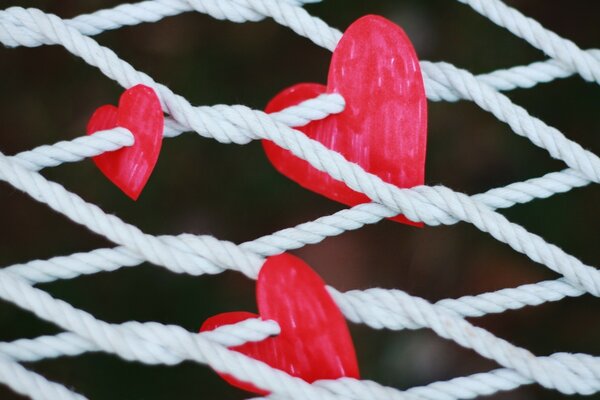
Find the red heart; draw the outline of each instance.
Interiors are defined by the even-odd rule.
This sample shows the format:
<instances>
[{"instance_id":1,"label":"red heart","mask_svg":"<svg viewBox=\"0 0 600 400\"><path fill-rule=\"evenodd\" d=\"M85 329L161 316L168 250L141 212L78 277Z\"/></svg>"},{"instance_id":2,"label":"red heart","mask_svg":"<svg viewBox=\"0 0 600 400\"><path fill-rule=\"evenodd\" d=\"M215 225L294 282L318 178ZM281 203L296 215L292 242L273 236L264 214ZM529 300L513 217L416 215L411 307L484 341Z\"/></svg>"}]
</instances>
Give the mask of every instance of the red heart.
<instances>
[{"instance_id":1,"label":"red heart","mask_svg":"<svg viewBox=\"0 0 600 400\"><path fill-rule=\"evenodd\" d=\"M94 162L104 175L127 195L134 200L138 198L149 178L156 164L162 143L164 124L164 118L159 99L152 89L143 85L137 85L124 92L120 98L118 108L112 105L105 105L98 108L92 116L87 125L87 134L90 135L100 130L105 130L120 127L126 128L132 132L135 141L132 146L109 152L93 157Z\"/></svg>"},{"instance_id":2,"label":"red heart","mask_svg":"<svg viewBox=\"0 0 600 400\"><path fill-rule=\"evenodd\" d=\"M285 253L277 256L269 257L260 271L257 282L257 303L260 315L263 320L274 320L280 325L281 333L275 337L268 338L260 342L248 343L230 349L240 352L290 374L301 378L310 383L320 379L335 379L341 377L359 378L358 366L354 346L345 319L325 288L325 283L307 264L297 257ZM244 312L231 312L217 315L207 319L199 331L210 331L222 325L235 323L246 319L260 317L255 314ZM245 390L263 395L268 393L249 383L239 381L227 374L220 374L228 383Z\"/></svg>"},{"instance_id":3,"label":"red heart","mask_svg":"<svg viewBox=\"0 0 600 400\"><path fill-rule=\"evenodd\" d=\"M359 19L348 28L334 51L330 67L327 86L305 83L293 86L282 91L270 101L266 108L266 113L276 112L323 93L340 93L344 98L347 106L343 112L299 128L302 132L384 180L399 187L413 187L424 183L424 174L427 128L427 103L418 59L410 41L402 29L385 18L369 15ZM306 188L347 205L352 206L370 201L368 197L349 188L345 184L314 168L307 162L292 155L289 151L282 149L270 141L264 140L263 145L268 158L278 171ZM393 220L419 226L402 216L396 216Z\"/></svg>"}]
</instances>

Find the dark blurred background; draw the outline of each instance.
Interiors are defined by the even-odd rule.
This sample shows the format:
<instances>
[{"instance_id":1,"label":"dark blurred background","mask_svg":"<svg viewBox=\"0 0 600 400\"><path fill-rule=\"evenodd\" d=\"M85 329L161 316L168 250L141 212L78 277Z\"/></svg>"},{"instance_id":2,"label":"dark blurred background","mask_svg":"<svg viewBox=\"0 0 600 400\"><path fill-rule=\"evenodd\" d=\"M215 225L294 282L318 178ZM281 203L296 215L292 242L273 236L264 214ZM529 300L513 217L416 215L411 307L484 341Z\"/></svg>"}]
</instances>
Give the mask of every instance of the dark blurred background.
<instances>
[{"instance_id":1,"label":"dark blurred background","mask_svg":"<svg viewBox=\"0 0 600 400\"><path fill-rule=\"evenodd\" d=\"M342 206L305 190L278 174L268 163L258 142L244 146L224 145L191 133L165 140L157 168L138 202L132 202L107 181L89 160L43 171L44 175L150 234L198 233L238 243L340 210ZM326 78L331 54L269 19L259 23L234 24L196 13L189 13L158 22L100 34L97 41L197 105L241 103L259 109L279 90L298 82L323 82ZM374 287L399 288L432 301L556 278L556 274L465 223L420 229L386 221L295 251L336 288L343 290ZM9 154L82 135L89 116L101 104L116 103L122 88L59 46L35 48L0 49L1 128L0 151ZM232 310L255 310L254 283L235 272L197 278L170 273L146 263L140 267L41 285L42 289L111 323L133 320L178 324L194 332L209 315ZM370 13L381 14L402 26L411 38L421 59L449 62L477 73L543 60L544 55L456 1L387 0L383 1L327 0L306 9L342 30L358 17ZM565 167L472 103L430 103L426 182L473 194ZM231 387L206 367L187 362L175 367L147 366L104 354L87 354L81 357L42 361L26 366L93 399L243 398L249 395ZM426 330L389 332L351 325L363 377L402 389L492 369L497 365ZM600 354L599 301L588 294L578 298L476 319L472 322L540 356L560 351ZM0 182L0 266L112 245L5 184ZM599 187L593 186L501 211L507 217L591 265L599 265ZM599 86L574 77L507 94L517 103L595 153L600 152ZM583 48L600 46L599 2L526 0L508 2ZM57 328L5 302L0 302L0 341L57 333ZM38 7L66 18L119 4L115 1L34 1L3 1L2 6L18 5ZM492 397L496 399L559 399L565 396L532 385ZM0 385L0 399L21 399Z\"/></svg>"}]
</instances>

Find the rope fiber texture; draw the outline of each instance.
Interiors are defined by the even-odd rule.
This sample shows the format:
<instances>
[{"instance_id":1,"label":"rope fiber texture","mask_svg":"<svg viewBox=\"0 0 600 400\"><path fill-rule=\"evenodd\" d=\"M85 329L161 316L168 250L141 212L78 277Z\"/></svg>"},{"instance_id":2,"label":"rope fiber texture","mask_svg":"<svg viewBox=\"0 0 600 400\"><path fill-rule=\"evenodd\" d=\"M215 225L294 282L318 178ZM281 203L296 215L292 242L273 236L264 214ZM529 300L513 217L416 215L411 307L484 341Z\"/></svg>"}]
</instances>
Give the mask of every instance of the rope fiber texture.
<instances>
[{"instance_id":1,"label":"rope fiber texture","mask_svg":"<svg viewBox=\"0 0 600 400\"><path fill-rule=\"evenodd\" d=\"M85 399L83 395L23 367L20 363L100 351L143 363L172 365L188 360L203 364L270 391L273 398L319 399L468 399L535 383L566 394L592 394L600 392L600 357L583 354L556 353L543 358L496 336L464 319L584 295L600 296L600 272L494 211L600 182L600 158L511 101L502 91L524 88L577 74L588 81L600 83L600 50L584 50L498 0L459 0L550 56L548 60L477 75L447 63L421 62L428 100L433 101L469 100L566 165L566 169L469 196L440 185L403 189L390 185L293 128L344 110L344 99L337 94L323 95L271 115L239 105L196 106L118 57L113 51L98 44L92 36L108 30L156 21L186 12L201 12L218 19L242 23L270 18L332 52L342 33L307 12L302 5L319 0L149 0L66 19L32 8L11 7L0 12L0 43L9 47L59 44L125 88L142 83L155 89L166 115L164 137L175 137L188 130L224 143L244 144L256 139L269 139L373 200L239 245L210 236L153 236L109 213L39 174L40 170L132 145L134 140L129 130L119 128L39 147L9 157L0 152L0 179L117 245L113 247L8 266L0 270L0 297L65 330L57 335L0 343L0 382L33 399ZM499 369L403 390L364 380L344 379L308 383L226 348L278 334L278 325L273 321L249 320L200 335L177 326L148 322L107 323L37 288L36 284L136 266L147 261L174 272L194 275L217 274L231 268L255 280L265 258L369 225L400 213L432 226L466 221L562 276L558 279L433 303L400 290L372 289L343 292L327 287L348 320L375 328L395 330L426 328L499 364Z\"/></svg>"}]
</instances>

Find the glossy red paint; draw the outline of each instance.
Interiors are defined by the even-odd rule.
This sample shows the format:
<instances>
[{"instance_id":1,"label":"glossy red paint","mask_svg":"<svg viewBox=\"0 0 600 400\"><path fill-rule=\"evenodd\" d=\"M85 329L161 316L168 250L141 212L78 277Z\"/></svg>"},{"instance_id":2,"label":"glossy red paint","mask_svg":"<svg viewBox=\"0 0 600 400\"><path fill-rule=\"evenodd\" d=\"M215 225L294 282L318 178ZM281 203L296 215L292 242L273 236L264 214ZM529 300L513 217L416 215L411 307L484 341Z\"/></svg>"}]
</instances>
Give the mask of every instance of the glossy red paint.
<instances>
[{"instance_id":1,"label":"glossy red paint","mask_svg":"<svg viewBox=\"0 0 600 400\"><path fill-rule=\"evenodd\" d=\"M387 182L403 188L424 184L424 175L427 133L427 102L418 58L410 41L402 29L383 17L368 15L354 22L344 34L333 54L330 67L327 86L311 83L302 83L283 90L270 101L266 108L267 113L276 112L323 93L340 93L346 101L346 107L343 112L298 128L308 136L314 139ZM306 188L332 199L351 206L370 201L368 197L355 191L270 141L262 141L268 158L279 172ZM401 216L392 219L404 223L421 226Z\"/></svg>"},{"instance_id":2,"label":"glossy red paint","mask_svg":"<svg viewBox=\"0 0 600 400\"><path fill-rule=\"evenodd\" d=\"M129 129L134 136L135 141L133 145L97 156L92 159L104 175L127 195L134 200L138 198L149 178L156 164L161 149L164 126L164 117L158 97L152 89L143 85L137 85L124 92L120 98L118 108L112 105L105 105L100 107L95 111L87 125L87 134L90 135L98 131L121 127Z\"/></svg>"}]
</instances>

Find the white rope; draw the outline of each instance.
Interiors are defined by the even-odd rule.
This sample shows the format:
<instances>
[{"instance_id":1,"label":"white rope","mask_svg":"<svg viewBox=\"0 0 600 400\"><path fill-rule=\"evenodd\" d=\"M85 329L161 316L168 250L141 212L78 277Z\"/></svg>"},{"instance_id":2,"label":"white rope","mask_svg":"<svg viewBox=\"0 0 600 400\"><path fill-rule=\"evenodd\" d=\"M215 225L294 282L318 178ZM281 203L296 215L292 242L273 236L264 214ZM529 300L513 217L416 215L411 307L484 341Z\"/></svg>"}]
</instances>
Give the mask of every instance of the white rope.
<instances>
[{"instance_id":1,"label":"white rope","mask_svg":"<svg viewBox=\"0 0 600 400\"><path fill-rule=\"evenodd\" d=\"M216 15L221 19L227 19L234 22L245 22L261 20L265 17L247 8L228 8L229 13L215 11L210 5L214 6L214 0L195 1L179 0L152 0L131 4L123 4L112 8L78 16L71 20L65 20L66 23L78 30L83 34L89 36L98 34L106 30L117 29L121 27L135 25L146 22L155 22L166 17L177 15L184 12L195 11ZM567 64L555 59L550 59L542 62L535 62L527 66L519 66L477 76L483 81L499 90L512 90L516 88L530 88L538 83L551 81L558 78L566 78L577 71ZM426 83L436 88L428 90L430 100L435 100L455 101L459 99L453 92L446 87L426 78ZM600 60L600 50L593 49L586 51L595 59ZM28 45L35 46L43 44L43 37L37 36ZM1 16L15 24L19 25L19 20L9 14ZM215 5L228 5L232 3L228 0L222 0ZM246 16L238 20L239 10L244 10ZM30 31L25 30L22 35L36 35ZM17 46L18 42L11 45Z\"/></svg>"},{"instance_id":2,"label":"white rope","mask_svg":"<svg viewBox=\"0 0 600 400\"><path fill-rule=\"evenodd\" d=\"M0 382L10 386L15 392L29 397L35 400L85 400L86 398L68 389L62 385L48 380L42 376L26 369L19 364L0 355Z\"/></svg>"},{"instance_id":3,"label":"white rope","mask_svg":"<svg viewBox=\"0 0 600 400\"><path fill-rule=\"evenodd\" d=\"M130 323L119 326L99 321L87 313L76 309L62 301L54 299L41 290L33 288L11 274L6 272L0 272L0 297L32 311L37 315L73 332L94 343L104 351L113 352L129 360L137 360L147 363L165 363L169 365L179 362L183 359L189 359L208 364L221 371L230 373L242 380L244 376L246 365L260 368L261 363L243 356L239 357L235 352L222 351L221 345L215 345L214 339L201 339L207 334L191 334L176 326L169 326L153 323L145 329L140 329L144 324ZM462 324L471 327L461 332L468 332L460 339L465 346L488 348L476 338L478 337L495 342L491 349L504 356L503 361L519 365L518 359L524 356L526 365L538 379L547 379L539 383L553 385L558 376L559 390L566 392L590 393L600 388L600 381L594 377L579 378L578 374L564 368L562 364L550 359L532 357L527 351L517 348L479 328L473 327L465 321L447 315L441 321L431 326L435 330L442 329L442 336L460 334L460 330L453 329L452 323ZM313 391L302 380L293 379L270 368L265 368L264 377L257 382L263 382L265 388L271 390L283 381L286 385L294 387L293 398L303 398L302 391ZM430 314L425 301L421 299L411 316L418 315L417 320L423 319L421 315L424 311ZM328 393L317 391L310 393L317 398L333 398ZM239 344L238 338L232 342L227 335L227 345ZM175 357L164 351L163 345L175 352ZM239 358L233 362L235 371L231 372L229 363L232 359ZM362 391L373 392L373 387L367 385ZM410 302L416 299L406 295ZM598 365L598 360L591 360L593 364ZM271 328L267 333L277 332ZM495 359L499 362L497 353Z\"/></svg>"},{"instance_id":4,"label":"white rope","mask_svg":"<svg viewBox=\"0 0 600 400\"><path fill-rule=\"evenodd\" d=\"M68 162L76 162L88 157L96 156L106 152L117 150L123 147L133 145L134 141L133 135L125 128L118 127L114 129L96 132L92 135L79 137L71 141L61 141L50 146L44 145L38 147L31 150L22 152L14 156L13 159L26 168L33 171L41 170L43 168L56 166Z\"/></svg>"},{"instance_id":5,"label":"white rope","mask_svg":"<svg viewBox=\"0 0 600 400\"><path fill-rule=\"evenodd\" d=\"M158 91L167 111L177 120L200 133L224 142L245 143L251 139L264 138L269 139L337 179L344 181L348 186L367 195L375 201L386 205L396 212L405 214L409 219L435 225L442 223L453 223L458 219L469 222L538 262L543 262L550 268L566 276L595 295L600 294L600 276L597 270L588 266L537 236L532 234L472 199L442 187L435 188L421 187L413 190L399 189L366 172L358 166L348 162L339 154L308 138L301 133L275 121L266 114L240 106L214 106L226 120L216 121L213 114L208 112L199 112L180 96L176 95L164 86L156 83L148 76L138 72L108 49L103 48L90 38L67 26L57 17L34 9L26 10L12 8L13 12L29 27L47 26L41 31L87 61L126 86L133 82L148 84ZM564 157L566 162L582 167L588 179L596 181L600 175L600 161L598 157L565 138L559 132L539 130L535 119L530 118L527 126L534 126L530 131L538 145L550 145L551 154ZM131 235L141 237L133 227L123 227ZM455 70L461 78L470 79L466 72ZM476 93L483 93L479 100L486 102L486 89ZM156 241L151 236L143 240L148 244ZM557 148L557 143L562 143L569 151ZM76 221L83 221L75 216L71 211L69 217ZM513 112L524 110L509 104ZM246 274L252 276L253 272L243 265ZM164 256L161 265L168 261ZM157 262L157 257L153 257L151 262ZM94 214L101 213L96 207ZM111 222L116 223L115 218L110 218ZM179 263L179 270L185 267ZM495 92L496 97L503 96Z\"/></svg>"},{"instance_id":6,"label":"white rope","mask_svg":"<svg viewBox=\"0 0 600 400\"><path fill-rule=\"evenodd\" d=\"M584 150L577 144L566 139L560 132L529 116L525 110L512 104L508 98L496 92L484 83L480 82L466 71L457 69L446 63L434 64L423 62L424 72L436 75L435 80L456 91L460 91L463 97L476 101L482 108L493 111L500 119L509 123L517 133L529 137L534 143L550 151L551 155L570 163L584 163L578 169L586 170L590 179L597 182L600 166L598 157ZM55 16L44 14L34 9L25 10L18 8L11 8L5 12L19 19L25 25L27 20L35 28L40 27L35 23L47 26L49 30L43 33L54 42L65 44L53 29L61 30L61 35L72 40L81 40L87 46L94 49L99 56L95 58L89 54L90 50L82 52L72 47L67 47L70 51L83 57L89 64L100 66L108 61L113 64L120 65L124 73L113 77L125 86L141 82L156 87L180 106L191 111L189 103L163 86L157 84L144 74L138 73L128 64L122 61L108 49L100 47L93 41L80 35ZM232 134L229 138L222 137L219 132L211 131L219 141L243 143L247 140L232 132L230 125L223 125L224 120L219 123L206 119L214 117L214 113L211 117L207 115L198 115L199 119L204 119L203 123L211 123L212 128L226 129L225 134ZM298 9L297 14L302 16L293 24L319 25L323 22L310 16L303 9ZM130 77L125 75L138 75L138 81L127 82ZM331 29L330 34L339 38L339 32ZM260 128L257 126L239 126L244 129ZM288 5L284 5L274 2L285 9L294 8ZM7 23L5 27L18 29L11 23ZM558 150L557 146L564 146L568 150ZM203 134L204 129L194 129ZM451 77L455 82L447 82ZM198 127L201 121L195 121ZM195 128L190 123L189 128Z\"/></svg>"},{"instance_id":7,"label":"white rope","mask_svg":"<svg viewBox=\"0 0 600 400\"><path fill-rule=\"evenodd\" d=\"M8 343L0 342L0 352L14 360L30 362L48 358L54 358L64 356L76 356L88 352L95 352L103 350L96 343L71 332L63 332L53 336L43 336L33 339L21 339ZM208 339L224 346L237 346L248 342L259 341L271 336L275 336L280 333L277 323L273 321L264 321L257 319L247 319L236 324L220 326L211 331L203 332L202 335ZM143 337L147 337L150 341L155 340L159 336L171 336L183 333L180 327L171 325L163 325L155 322L149 323L127 322L116 326L120 328L129 330ZM184 359L176 359L175 362L180 362ZM167 363L171 365L171 360Z\"/></svg>"},{"instance_id":8,"label":"white rope","mask_svg":"<svg viewBox=\"0 0 600 400\"><path fill-rule=\"evenodd\" d=\"M192 2L184 0L163 0L159 1L148 1L132 4L124 4L111 9L102 10L92 14L78 16L72 20L65 20L65 23L86 35L94 35L109 29L138 24L144 22L155 22L163 18L188 11L196 11L213 15L215 4L214 0L197 0ZM548 82L558 78L565 78L577 71L569 65L553 58L543 62L536 62L526 66L519 66L478 76L480 80L499 90L511 90L517 88L529 88L540 82ZM427 93L430 100L456 101L460 98L450 88L430 78L425 74L425 83L428 88ZM25 45L30 46L36 46L44 43L44 37L29 30L25 29L20 31L20 35L29 39L20 38L27 43L8 41L4 45L11 46ZM253 18L237 20L239 8L226 7L230 14L221 10L218 15L220 19L225 18L234 22L244 22L257 20ZM4 13L0 16L18 27L21 22L10 13ZM587 51L591 57L600 60L600 50L593 49ZM222 6L227 6L231 4L232 0L222 0L215 5ZM333 29L330 34L341 38L339 31ZM308 20L315 19L309 15L302 14L301 18ZM268 14L251 14L260 19Z\"/></svg>"},{"instance_id":9,"label":"white rope","mask_svg":"<svg viewBox=\"0 0 600 400\"><path fill-rule=\"evenodd\" d=\"M481 329L473 327L473 331L468 331L468 335L454 335L450 332L436 330L437 333L445 337L450 337L462 345L473 349L485 356L493 358L502 365L515 369L523 375L530 378L547 387L555 388L566 393L590 393L595 387L551 363L547 365L539 365L535 357L525 350L516 348L506 342L496 338ZM110 238L118 242L119 238L126 238L128 233L141 238L128 241L137 244L139 248L150 248L159 241L150 235L145 235L135 228L122 222L113 216L106 216L95 206L85 203L77 196L68 192L59 185L47 181L37 173L28 171L17 165L12 165L12 171L15 177L8 176L8 180L17 188L36 187L34 196L52 192L55 198L49 200L49 205L56 209L55 204L66 203L70 207L60 210L66 213L82 208L90 210L94 217L89 219L86 225L93 229L97 226L104 225L103 219L117 227L115 230L124 234ZM218 240L208 241L213 249L212 256L217 262L232 265L231 252L235 251L234 245L230 245L214 250ZM183 242L196 244L207 243L206 238L190 237L185 237ZM238 249L237 253L237 259L249 259L253 257ZM352 319L347 308L340 300L336 299L344 313ZM133 355L120 346L120 354L130 359ZM11 164L8 158L0 156L0 171L4 169L1 162L6 161ZM463 324L469 324L459 319L458 326L465 330ZM260 264L260 259L251 267L256 271ZM144 362L152 362L153 358L144 358ZM560 377L558 382L553 381L552 376ZM72 218L81 216L76 210ZM427 309L425 303L418 303L422 308ZM166 242L177 243L173 237ZM152 243L139 245L141 241ZM68 199L64 201L58 200L63 197ZM101 347L108 352L109 347ZM489 352L490 346L494 352ZM521 367L522 362L527 366ZM60 311L66 313L65 308ZM71 325L68 329L74 329ZM435 330L436 326L430 326ZM46 303L51 300L45 299ZM33 183L29 184L30 179Z\"/></svg>"},{"instance_id":10,"label":"white rope","mask_svg":"<svg viewBox=\"0 0 600 400\"><path fill-rule=\"evenodd\" d=\"M458 0L459 2L467 4L475 10L498 25L504 27L517 36L524 39L533 46L541 50L546 54L572 68L586 80L600 82L600 61L582 50L574 43L545 28L537 21L524 15L515 9L507 6L499 0Z\"/></svg>"},{"instance_id":11,"label":"white rope","mask_svg":"<svg viewBox=\"0 0 600 400\"><path fill-rule=\"evenodd\" d=\"M245 144L249 139L239 135L228 122L215 120L214 115L193 115L193 108L185 99L176 95L167 88L153 81L149 76L138 72L108 49L100 46L94 41L69 26L56 16L44 13L38 10L14 7L1 14L10 14L21 22L24 27L18 27L8 20L4 19L5 32L0 32L0 40L10 46L12 39L19 41L18 32L29 29L47 38L50 43L60 43L73 53L80 56L89 63L98 67L107 75L127 87L137 83L143 83L153 87L159 92L168 112L187 126L201 134L206 134L207 129L218 141ZM467 71L458 69L446 63L436 64L421 62L425 75L459 92L463 98L473 100L484 109L490 111L501 120L508 123L517 134L528 137L533 143L549 151L553 157L563 160L571 167L584 173L587 178L595 182L600 181L600 159L594 154L585 150L578 144L567 139L562 133L530 115L521 107L514 105L508 98L475 77ZM282 23L281 18L294 29L313 35L312 40L321 44L325 38L334 37L336 44L341 34L337 30L330 30L323 34L322 21L310 16L301 8L268 0L259 1L263 13L274 12L273 18ZM259 121L252 126L246 126L248 122L263 117L247 115L237 120L239 127L252 131L263 127ZM239 106L234 112L226 113L224 106L221 110L228 121L236 117L236 113L248 113L248 109ZM279 14L283 10L287 10L287 14ZM315 29L319 33L310 33ZM273 8L267 10L266 5ZM19 44L27 45L25 41Z\"/></svg>"},{"instance_id":12,"label":"white rope","mask_svg":"<svg viewBox=\"0 0 600 400\"><path fill-rule=\"evenodd\" d=\"M298 378L294 378L279 370L271 368L261 362L229 350L202 334L189 333L179 326L164 326L160 324L152 324L150 329L133 329L129 326L118 326L98 320L88 313L77 309L63 301L52 298L49 294L33 287L9 273L0 271L0 297L32 312L39 317L71 331L92 342L104 351L116 354L127 360L136 360L144 363L173 365L183 360L190 360L209 365L219 371L230 374L243 381L252 381L261 387L274 392L280 392L299 399L306 398L333 399L338 397L310 385Z\"/></svg>"},{"instance_id":13,"label":"white rope","mask_svg":"<svg viewBox=\"0 0 600 400\"><path fill-rule=\"evenodd\" d=\"M525 88L578 73L587 80L599 80L599 50L583 50L497 0L486 2L463 0L473 8L550 55L552 59L477 76L446 63L421 62L428 99L435 101L471 100L554 157L563 160L570 168L469 197L440 186L398 190L292 128L343 110L345 101L338 95L324 95L270 115L241 106L193 107L189 102L153 80L86 36L123 26L149 22L193 10L236 22L255 21L268 17L332 51L342 34L300 7L302 0L154 0L120 6L67 20L35 9L10 8L0 12L0 40L5 46L60 44L127 88L141 82L154 88L170 118L166 119L164 136L173 137L188 129L226 143L243 144L256 139L269 139L354 189L364 193L374 201L239 245L206 236L150 236L34 172L40 169L79 160L133 144L132 134L120 128L6 157L0 153L0 178L121 246L11 266L0 272L0 296L68 330L62 334L0 344L0 381L33 398L83 398L69 390L21 367L17 362L102 350L140 362L173 364L189 358L271 391L276 398L416 398L439 399L470 398L535 382L565 393L591 394L600 391L600 360L589 355L557 353L549 357L538 357L475 326L463 319L585 294L600 295L600 273L492 210L571 190L600 180L600 159L509 100L498 91ZM277 332L276 323L251 320L208 333L192 334L180 327L149 323L107 324L30 285L150 262L177 272L197 275L235 269L255 279L265 256L311 244L399 213L434 226L465 220L560 274L565 278L433 303L397 290L373 289L343 293L328 287L346 317L379 329L432 328L436 333L497 362L505 368L404 391L385 387L374 382L345 379L309 384L223 347L263 338Z\"/></svg>"},{"instance_id":14,"label":"white rope","mask_svg":"<svg viewBox=\"0 0 600 400\"><path fill-rule=\"evenodd\" d=\"M110 240L142 254L145 259L159 265L166 266L175 272L200 273L219 273L224 268L236 269L251 277L256 277L263 259L245 251L231 243L207 237L200 238L189 235L156 237L145 234L135 227L124 222L115 216L106 214L98 207L83 200L60 185L46 180L40 174L24 169L0 153L0 179L4 180L73 220L106 237ZM424 211L429 212L427 204L436 204L439 210L447 209L462 220L472 222L482 230L490 232L493 236L531 257L535 261L541 261L550 268L564 275L577 286L584 286L592 295L600 293L600 272L588 266L519 226L464 195L456 193L442 187L432 188L422 187L412 190L403 190L383 182L378 178L366 173L359 167L346 161L338 154L311 143L317 149L334 155L344 167L352 187L367 187L373 197L380 197L379 193L396 195L404 206L407 193L427 194ZM365 185L358 186L354 179L361 174L384 189L378 192ZM456 222L453 218L442 220L435 218L423 219L431 224ZM392 196L388 204L392 204L397 211L404 211ZM328 171L333 176L339 175L336 165ZM421 211L412 207L411 211ZM318 159L313 165L320 163Z\"/></svg>"}]
</instances>

